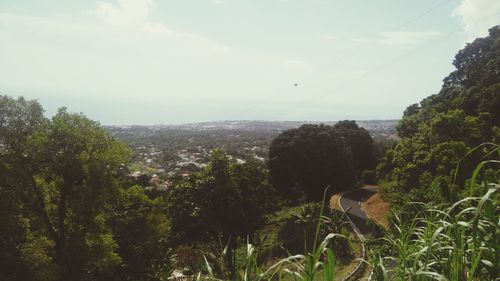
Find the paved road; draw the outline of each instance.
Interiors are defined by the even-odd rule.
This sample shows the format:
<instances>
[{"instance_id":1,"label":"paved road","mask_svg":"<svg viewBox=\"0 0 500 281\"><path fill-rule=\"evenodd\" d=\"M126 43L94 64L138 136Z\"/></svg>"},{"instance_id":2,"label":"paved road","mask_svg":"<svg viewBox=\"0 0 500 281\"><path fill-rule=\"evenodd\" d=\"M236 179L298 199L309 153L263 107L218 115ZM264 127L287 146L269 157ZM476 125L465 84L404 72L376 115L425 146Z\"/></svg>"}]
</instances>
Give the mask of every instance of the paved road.
<instances>
[{"instance_id":1,"label":"paved road","mask_svg":"<svg viewBox=\"0 0 500 281\"><path fill-rule=\"evenodd\" d=\"M377 186L372 186L366 188L349 191L345 192L340 196L339 203L346 212L353 223L358 229L363 238L369 237L372 231L371 226L367 225L368 218L362 208L360 203L365 201L375 193L379 190ZM395 272L393 270L396 266L396 261L389 261L386 268L389 269L388 276L388 280L395 280L396 276Z\"/></svg>"},{"instance_id":2,"label":"paved road","mask_svg":"<svg viewBox=\"0 0 500 281\"><path fill-rule=\"evenodd\" d=\"M366 249L364 243L366 237L369 236L373 229L367 224L368 218L364 211L362 209L360 203L366 200L377 191L377 186L372 186L374 187L353 190L351 191L347 191L340 195L338 202L340 206L346 213L350 220L354 230L357 234L362 243L361 252L361 258L366 260ZM362 271L364 262L360 261L356 268L341 280L350 280L358 275L361 269Z\"/></svg>"},{"instance_id":3,"label":"paved road","mask_svg":"<svg viewBox=\"0 0 500 281\"><path fill-rule=\"evenodd\" d=\"M362 235L365 236L371 233L372 231L371 227L367 223L368 218L365 213L362 209L360 203L367 200L370 196L377 192L377 187L358 189L352 191L348 191L342 194L340 198L339 203L346 212L353 222L357 227Z\"/></svg>"}]
</instances>

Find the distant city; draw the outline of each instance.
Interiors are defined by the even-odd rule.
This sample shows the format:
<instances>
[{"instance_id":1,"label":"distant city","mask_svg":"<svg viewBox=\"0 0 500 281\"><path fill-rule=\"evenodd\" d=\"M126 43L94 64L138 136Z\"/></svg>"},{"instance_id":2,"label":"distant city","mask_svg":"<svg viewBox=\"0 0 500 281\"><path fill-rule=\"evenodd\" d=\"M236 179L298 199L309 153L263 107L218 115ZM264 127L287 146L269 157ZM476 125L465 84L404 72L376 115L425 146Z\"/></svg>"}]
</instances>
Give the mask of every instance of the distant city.
<instances>
[{"instance_id":1,"label":"distant city","mask_svg":"<svg viewBox=\"0 0 500 281\"><path fill-rule=\"evenodd\" d=\"M138 181L146 181L150 188L166 189L171 185L175 178L184 177L200 170L210 162L211 150L215 148L223 148L227 153L229 158L234 162L243 163L252 159L263 162L267 160L270 143L277 135L286 130L299 127L304 124L319 124L334 125L337 121L321 122L295 121L217 121L213 122L190 123L179 125L151 125L147 126L135 125L104 126L116 138L130 145L133 151L132 164L129 165L129 176ZM375 142L393 141L397 139L396 128L398 120L361 120L356 123L370 132Z\"/></svg>"}]
</instances>

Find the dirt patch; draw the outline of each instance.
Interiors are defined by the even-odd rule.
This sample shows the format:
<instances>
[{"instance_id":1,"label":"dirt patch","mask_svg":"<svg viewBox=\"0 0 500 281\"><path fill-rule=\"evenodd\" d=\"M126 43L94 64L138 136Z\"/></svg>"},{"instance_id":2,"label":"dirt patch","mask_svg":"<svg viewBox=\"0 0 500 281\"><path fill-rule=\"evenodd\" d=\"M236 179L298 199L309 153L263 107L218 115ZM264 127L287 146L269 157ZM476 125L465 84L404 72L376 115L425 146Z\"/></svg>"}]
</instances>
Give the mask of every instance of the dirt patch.
<instances>
[{"instance_id":1,"label":"dirt patch","mask_svg":"<svg viewBox=\"0 0 500 281\"><path fill-rule=\"evenodd\" d=\"M334 194L330 199L330 208L333 209L337 210L342 211L338 203L338 202L340 195L338 194Z\"/></svg>"},{"instance_id":2,"label":"dirt patch","mask_svg":"<svg viewBox=\"0 0 500 281\"><path fill-rule=\"evenodd\" d=\"M389 223L386 216L389 212L391 207L390 203L386 202L380 197L379 193L374 193L367 201L361 203L361 206L369 218L373 219L376 223L387 229L389 228Z\"/></svg>"}]
</instances>

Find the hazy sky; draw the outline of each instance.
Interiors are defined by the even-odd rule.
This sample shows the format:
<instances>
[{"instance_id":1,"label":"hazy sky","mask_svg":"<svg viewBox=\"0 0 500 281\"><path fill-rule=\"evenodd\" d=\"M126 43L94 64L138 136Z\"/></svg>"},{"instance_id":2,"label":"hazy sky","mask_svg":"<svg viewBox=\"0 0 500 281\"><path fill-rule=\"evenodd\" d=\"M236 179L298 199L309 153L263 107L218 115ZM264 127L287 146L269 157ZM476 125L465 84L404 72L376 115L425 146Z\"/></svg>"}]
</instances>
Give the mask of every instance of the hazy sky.
<instances>
[{"instance_id":1,"label":"hazy sky","mask_svg":"<svg viewBox=\"0 0 500 281\"><path fill-rule=\"evenodd\" d=\"M104 124L136 124L177 123L219 120L302 120L379 119L399 118L406 106L439 91L444 77L453 69L451 63L456 52L473 38L486 35L489 27L500 23L500 0L421 0L417 1L385 0L244 0L100 0L0 0L0 93L38 99L51 116L58 107L65 106L71 111L80 112Z\"/></svg>"}]
</instances>

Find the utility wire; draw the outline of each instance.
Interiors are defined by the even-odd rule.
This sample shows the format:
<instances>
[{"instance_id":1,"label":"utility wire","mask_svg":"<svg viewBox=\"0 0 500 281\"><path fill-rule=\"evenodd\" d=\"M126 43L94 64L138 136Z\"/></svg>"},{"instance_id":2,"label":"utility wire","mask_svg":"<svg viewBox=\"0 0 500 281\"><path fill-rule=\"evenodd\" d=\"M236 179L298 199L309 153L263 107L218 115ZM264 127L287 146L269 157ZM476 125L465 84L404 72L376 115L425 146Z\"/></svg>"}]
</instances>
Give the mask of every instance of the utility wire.
<instances>
[{"instance_id":1,"label":"utility wire","mask_svg":"<svg viewBox=\"0 0 500 281\"><path fill-rule=\"evenodd\" d=\"M374 75L379 73L384 70L392 66L408 59L418 54L427 49L429 49L443 42L448 40L459 33L463 29L459 28L451 31L446 34L430 44L425 45L421 47L399 57L387 63L381 64L375 67L370 70L348 80L343 83L334 89L337 91L344 89L348 86L353 82L358 81L362 78L366 78ZM322 99L329 95L331 93L330 91L310 98L314 98L314 102L317 102ZM308 104L312 104L311 100ZM303 101L301 105L305 105ZM500 16L500 14L497 15Z\"/></svg>"},{"instance_id":2,"label":"utility wire","mask_svg":"<svg viewBox=\"0 0 500 281\"><path fill-rule=\"evenodd\" d=\"M380 43L384 38L377 38L379 39L372 40L366 43L362 46L358 48L351 52L347 53L347 55L342 56L338 59L334 61L329 63L325 66L320 69L320 72L322 72L333 66L334 66L346 59L354 55L359 53L364 50L370 46ZM389 32L395 32L402 29L402 28L407 26L414 22L415 22L429 14L443 5L453 0L445 0L440 2L436 5L427 10L411 19L390 30Z\"/></svg>"},{"instance_id":3,"label":"utility wire","mask_svg":"<svg viewBox=\"0 0 500 281\"><path fill-rule=\"evenodd\" d=\"M361 78L366 78L374 75L379 73L384 70L392 66L408 59L420 53L425 50L433 47L439 44L450 39L461 31L461 28L455 29L447 33L446 34L430 44L425 45L399 57L386 64L381 64L362 74L358 76L352 78L343 83L338 87L334 90L339 90L343 89L350 84L355 81L357 81ZM328 93L316 96L316 99L321 99L330 94Z\"/></svg>"},{"instance_id":4,"label":"utility wire","mask_svg":"<svg viewBox=\"0 0 500 281\"><path fill-rule=\"evenodd\" d=\"M298 86L311 77L323 72L329 68L338 64L346 59L351 57L359 53L369 47L380 42L383 38L378 38L380 39L373 40L367 43L353 51L345 54L339 58L331 62L320 68L319 72L314 73L307 77L299 83L295 82L294 86ZM394 32L399 30L408 25L419 20L452 0L444 0L435 5L414 17L407 21L393 28L390 32ZM257 108L263 104L268 104L271 100L271 98L268 98L258 104L253 105L242 111L242 114L247 113ZM282 93L290 89L290 86L288 86L278 91L278 96L282 96ZM273 97L277 97L274 94Z\"/></svg>"},{"instance_id":5,"label":"utility wire","mask_svg":"<svg viewBox=\"0 0 500 281\"><path fill-rule=\"evenodd\" d=\"M420 53L425 50L433 47L451 38L457 34L456 31L449 33L445 36L435 41L431 44L426 45L419 48L401 56L387 63L381 64L375 67L370 70L363 73L346 81L335 88L335 91L338 92L344 89L352 83L358 81L362 78L366 78L374 75L380 73L384 70L392 66L408 59ZM324 100L324 98L331 94L331 90L322 94L310 97L308 102L306 101L302 101L301 104L302 107L306 107L307 105L311 105L319 101Z\"/></svg>"}]
</instances>

